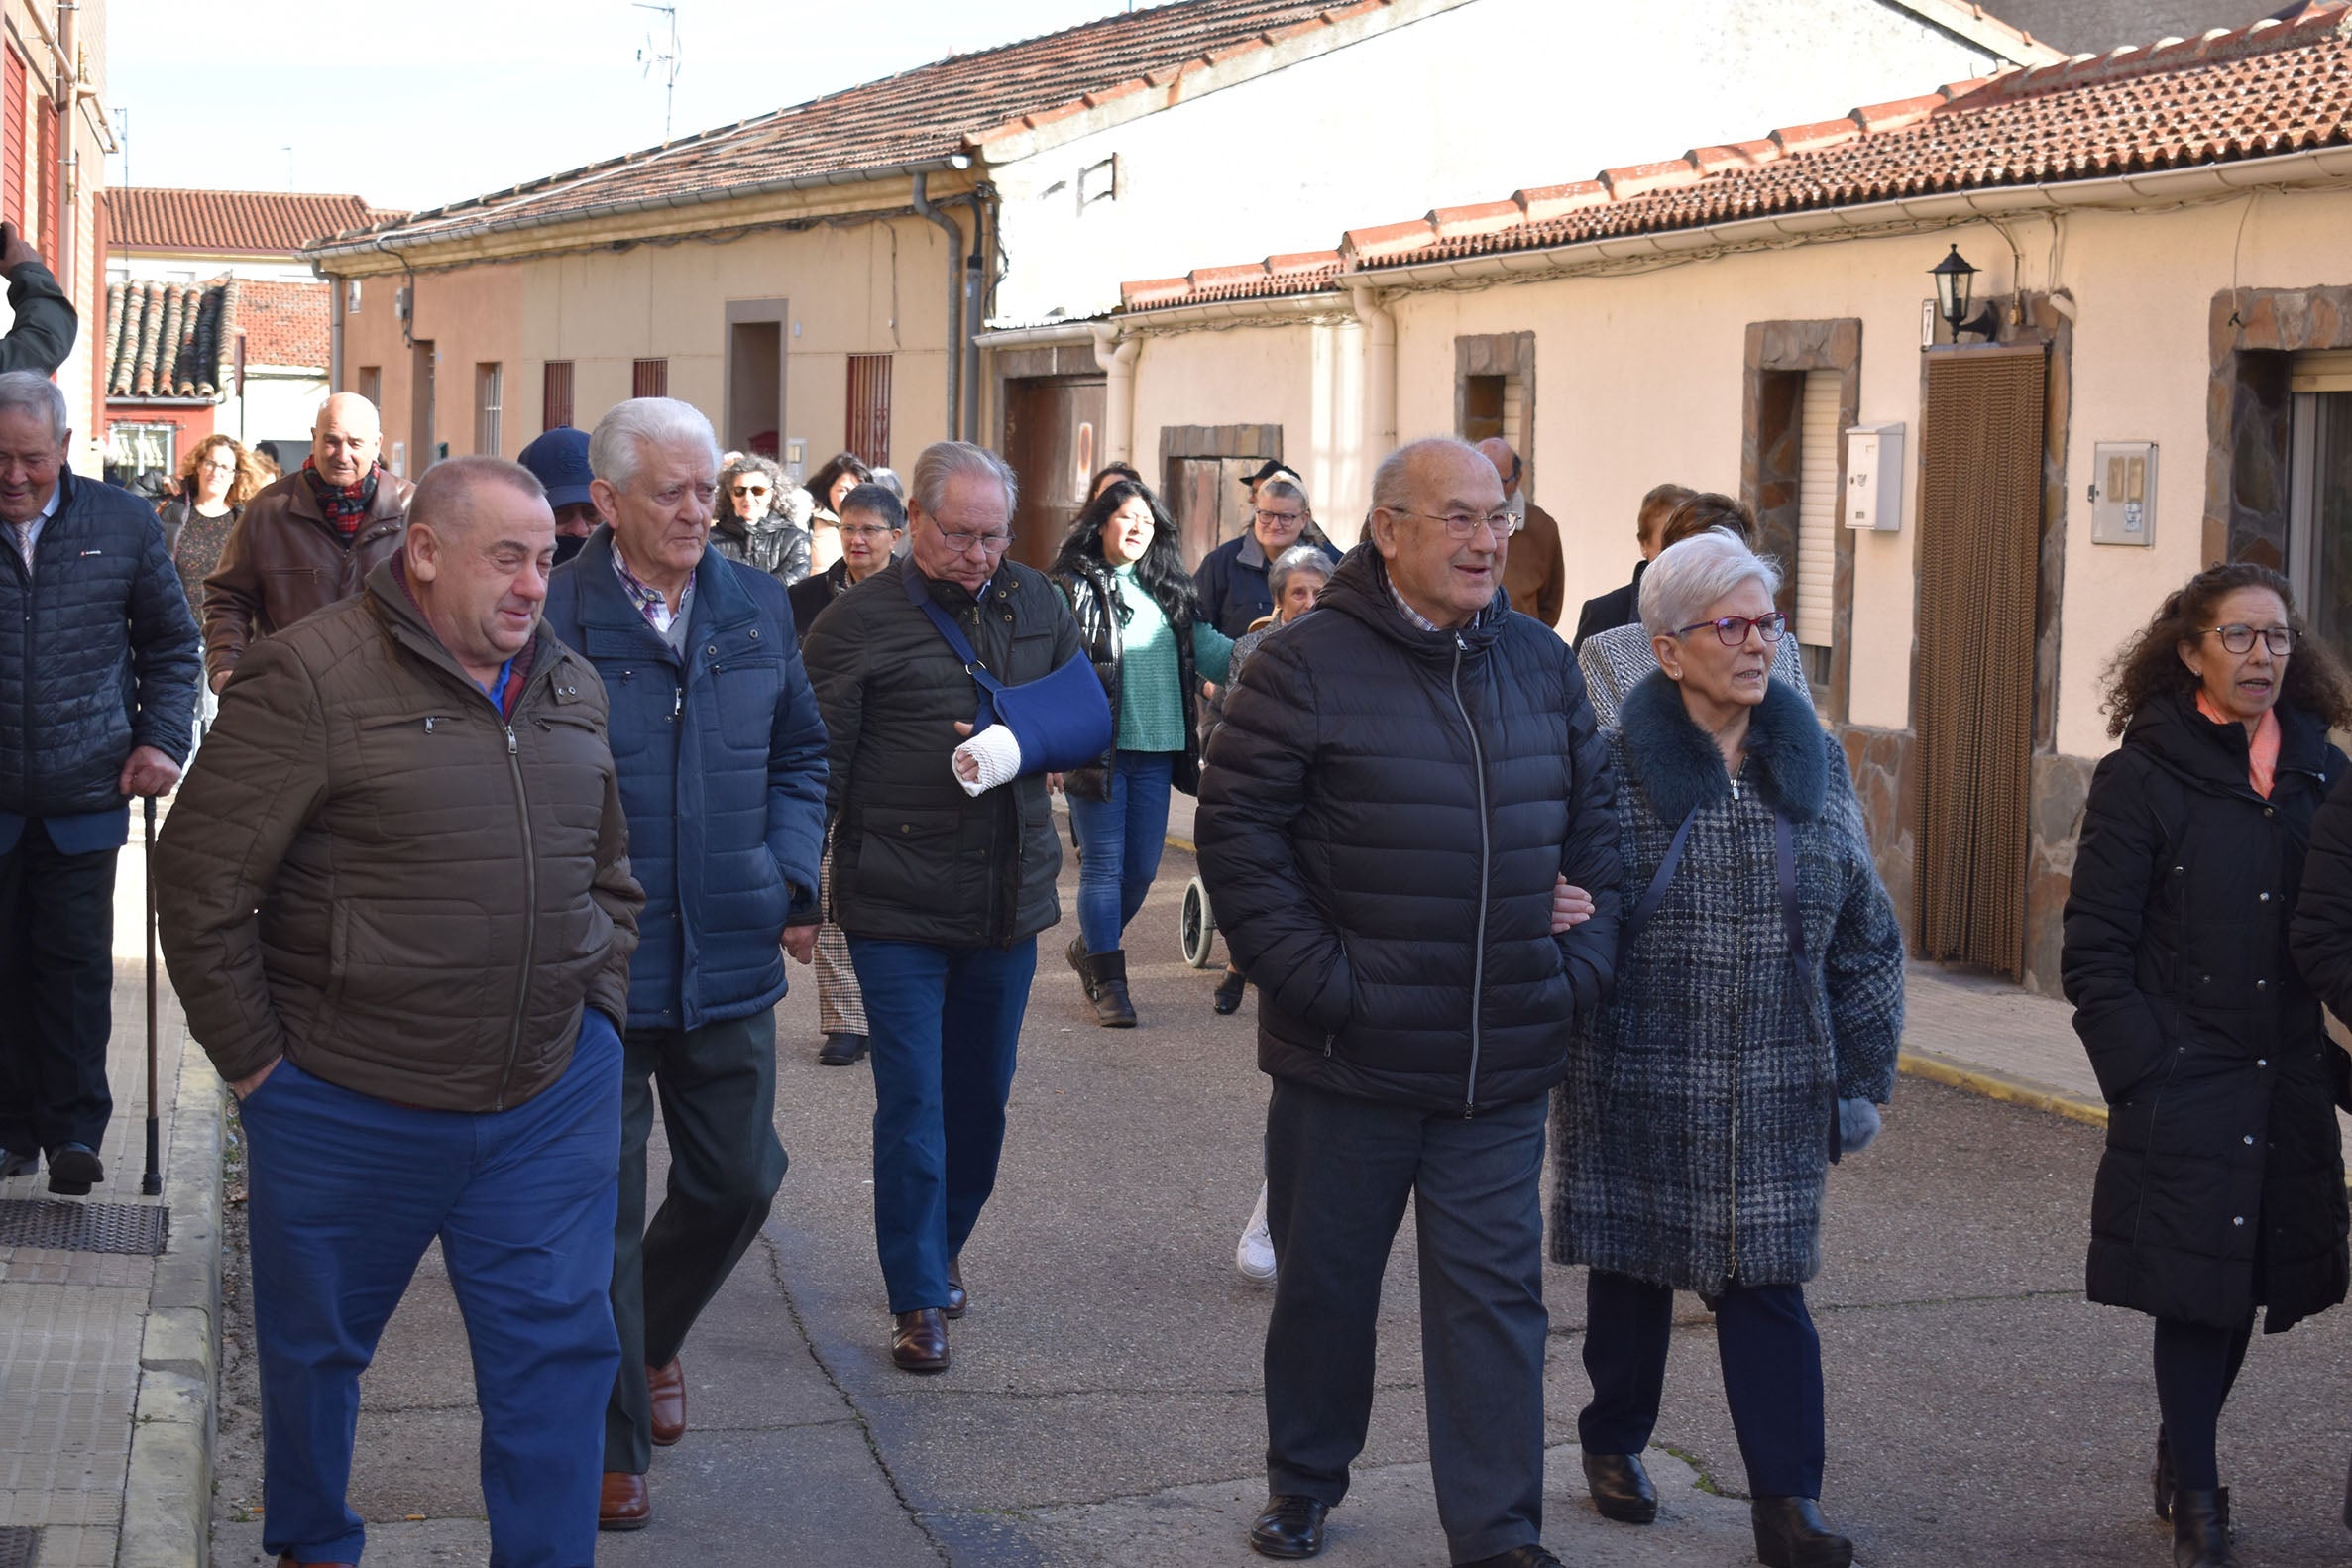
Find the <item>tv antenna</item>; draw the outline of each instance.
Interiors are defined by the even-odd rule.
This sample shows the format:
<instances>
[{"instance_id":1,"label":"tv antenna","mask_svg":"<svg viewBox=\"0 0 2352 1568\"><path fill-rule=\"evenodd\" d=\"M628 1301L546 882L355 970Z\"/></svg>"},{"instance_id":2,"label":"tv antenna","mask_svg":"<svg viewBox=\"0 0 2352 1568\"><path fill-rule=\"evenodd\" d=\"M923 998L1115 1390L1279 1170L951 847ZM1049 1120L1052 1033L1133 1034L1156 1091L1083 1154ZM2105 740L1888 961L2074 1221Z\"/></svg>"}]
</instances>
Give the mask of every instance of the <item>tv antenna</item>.
<instances>
[{"instance_id":1,"label":"tv antenna","mask_svg":"<svg viewBox=\"0 0 2352 1568\"><path fill-rule=\"evenodd\" d=\"M648 3L644 0L633 0L633 7L658 13L666 16L668 28L667 53L657 50L650 34L637 53L637 58L643 67L640 75L647 78L657 65L663 70L665 81L665 102L664 143L671 139L674 109L674 89L680 66L680 56L676 5Z\"/></svg>"}]
</instances>

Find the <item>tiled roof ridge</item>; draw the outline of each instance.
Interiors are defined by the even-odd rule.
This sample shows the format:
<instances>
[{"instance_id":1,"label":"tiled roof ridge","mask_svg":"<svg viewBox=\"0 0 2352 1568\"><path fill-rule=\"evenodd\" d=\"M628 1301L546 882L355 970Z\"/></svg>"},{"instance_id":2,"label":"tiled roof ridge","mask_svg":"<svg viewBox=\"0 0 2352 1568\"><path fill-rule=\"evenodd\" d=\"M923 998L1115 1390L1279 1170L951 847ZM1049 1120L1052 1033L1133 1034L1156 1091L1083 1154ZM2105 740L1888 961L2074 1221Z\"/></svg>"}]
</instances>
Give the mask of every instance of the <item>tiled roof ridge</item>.
<instances>
[{"instance_id":1,"label":"tiled roof ridge","mask_svg":"<svg viewBox=\"0 0 2352 1568\"><path fill-rule=\"evenodd\" d=\"M1689 150L1680 158L1604 169L1593 179L1517 190L1504 200L1431 210L1420 218L1348 230L1336 251L1304 254L1326 260L1323 266L1279 268L1281 262L1301 263L1301 256L1197 270L1184 276L1123 282L1122 306L1130 311L1299 292L1436 246L1550 223L1588 209L1611 208L1650 194L1698 184L1713 176L1922 125L1935 115L1976 113L2054 92L2072 91L2194 66L2246 59L2334 38L2352 42L2352 0L2308 0L2295 15L2266 18L2236 29L2212 29L2195 39L2168 39L2029 68L2008 68L1904 99L1858 107L1838 118L1777 128L1758 140Z\"/></svg>"},{"instance_id":2,"label":"tiled roof ridge","mask_svg":"<svg viewBox=\"0 0 2352 1568\"><path fill-rule=\"evenodd\" d=\"M1087 33L1140 30L1171 13L1216 5L1219 0L1173 0L1138 11L1123 11L1059 30L946 56L787 106L495 190L334 234L322 244L389 235L406 227L493 209L500 204L574 184L599 181L679 154L700 150L754 129L781 130L794 120L892 83L1021 50L1030 50ZM1003 136L1034 130L1139 92L1166 90L1171 105L1183 96L1185 78L1258 49L1271 49L1361 17L1396 8L1408 0L1326 0L1305 18L1264 29L1246 38L1187 54L1163 56L1150 70L1126 73L1073 94L1061 94L1014 114L955 132L957 146L969 152Z\"/></svg>"},{"instance_id":3,"label":"tiled roof ridge","mask_svg":"<svg viewBox=\"0 0 2352 1568\"><path fill-rule=\"evenodd\" d=\"M260 255L293 254L299 246L329 229L380 210L351 192L282 191L174 186L116 186L99 192L109 222L111 248L122 251L202 251Z\"/></svg>"}]
</instances>

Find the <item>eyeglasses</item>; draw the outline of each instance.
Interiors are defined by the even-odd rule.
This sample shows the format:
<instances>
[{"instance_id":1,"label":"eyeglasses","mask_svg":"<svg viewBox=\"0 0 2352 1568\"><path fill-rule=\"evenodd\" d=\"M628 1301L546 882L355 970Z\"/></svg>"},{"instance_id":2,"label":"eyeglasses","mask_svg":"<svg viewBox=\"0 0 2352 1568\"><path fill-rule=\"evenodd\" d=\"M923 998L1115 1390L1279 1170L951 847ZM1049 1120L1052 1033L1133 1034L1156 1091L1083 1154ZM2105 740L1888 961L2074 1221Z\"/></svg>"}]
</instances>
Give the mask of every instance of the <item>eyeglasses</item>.
<instances>
[{"instance_id":1,"label":"eyeglasses","mask_svg":"<svg viewBox=\"0 0 2352 1568\"><path fill-rule=\"evenodd\" d=\"M1304 519L1304 513L1288 513L1260 509L1255 512L1255 519L1261 525L1271 527L1288 527L1301 524Z\"/></svg>"},{"instance_id":2,"label":"eyeglasses","mask_svg":"<svg viewBox=\"0 0 2352 1568\"><path fill-rule=\"evenodd\" d=\"M2206 634L2218 636L2226 650L2236 655L2251 652L2258 634L2273 655L2283 657L2293 652L2298 635L2294 628L2286 626L2254 627L2239 622L2207 629Z\"/></svg>"},{"instance_id":3,"label":"eyeglasses","mask_svg":"<svg viewBox=\"0 0 2352 1568\"><path fill-rule=\"evenodd\" d=\"M844 537L855 537L872 539L886 537L898 530L879 525L857 525L843 524L839 530ZM989 536L979 536L984 539Z\"/></svg>"},{"instance_id":4,"label":"eyeglasses","mask_svg":"<svg viewBox=\"0 0 2352 1568\"><path fill-rule=\"evenodd\" d=\"M764 496L769 494L769 487L765 485L748 485L738 484L732 487L732 493L737 496Z\"/></svg>"},{"instance_id":5,"label":"eyeglasses","mask_svg":"<svg viewBox=\"0 0 2352 1568\"><path fill-rule=\"evenodd\" d=\"M1759 616L1726 616L1678 628L1675 635L1683 636L1712 625L1723 645L1736 648L1744 644L1751 626L1767 645L1779 641L1787 628L1788 618L1785 615L1775 612Z\"/></svg>"},{"instance_id":6,"label":"eyeglasses","mask_svg":"<svg viewBox=\"0 0 2352 1568\"><path fill-rule=\"evenodd\" d=\"M1483 515L1455 512L1442 515L1416 511L1408 508L1389 507L1383 508L1400 515L1420 516L1441 522L1449 538L1466 541L1474 536L1482 523L1491 529L1499 538L1508 538L1523 528L1524 520L1506 509Z\"/></svg>"},{"instance_id":7,"label":"eyeglasses","mask_svg":"<svg viewBox=\"0 0 2352 1568\"><path fill-rule=\"evenodd\" d=\"M989 556L1001 555L1014 540L1011 532L976 534L951 530L935 525L936 531L953 552L959 555L971 554L975 549Z\"/></svg>"}]
</instances>

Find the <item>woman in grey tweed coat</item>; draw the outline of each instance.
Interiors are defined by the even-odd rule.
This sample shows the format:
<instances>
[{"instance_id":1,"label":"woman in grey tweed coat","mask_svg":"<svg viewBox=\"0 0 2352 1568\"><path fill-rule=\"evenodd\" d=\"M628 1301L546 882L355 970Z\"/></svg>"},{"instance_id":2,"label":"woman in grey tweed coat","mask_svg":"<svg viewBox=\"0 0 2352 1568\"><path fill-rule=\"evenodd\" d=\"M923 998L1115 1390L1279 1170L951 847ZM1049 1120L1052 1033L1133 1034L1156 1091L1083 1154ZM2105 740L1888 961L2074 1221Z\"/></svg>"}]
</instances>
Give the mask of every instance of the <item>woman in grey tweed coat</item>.
<instances>
[{"instance_id":1,"label":"woman in grey tweed coat","mask_svg":"<svg viewBox=\"0 0 2352 1568\"><path fill-rule=\"evenodd\" d=\"M1595 1398L1579 1418L1588 1482L1604 1514L1646 1524L1657 1505L1639 1461L1659 1409L1674 1288L1697 1291L1715 1310L1727 1394L1748 1472L1757 1554L1766 1565L1845 1568L1851 1543L1828 1529L1818 1511L1825 1445L1820 1350L1801 1288L1819 1269L1819 1226L1829 1162L1873 1137L1892 1082L1904 1002L1902 938L1875 867L1839 743L1824 733L1808 702L1768 675L1786 620L1773 608L1778 570L1721 527L1666 549L1644 574L1640 609L1661 668L1628 692L1610 741L1622 793L1620 828L1627 918L1613 1000L1575 1050L1554 1113L1560 1176L1552 1244L1559 1262L1590 1265L1586 1358Z\"/></svg>"}]
</instances>

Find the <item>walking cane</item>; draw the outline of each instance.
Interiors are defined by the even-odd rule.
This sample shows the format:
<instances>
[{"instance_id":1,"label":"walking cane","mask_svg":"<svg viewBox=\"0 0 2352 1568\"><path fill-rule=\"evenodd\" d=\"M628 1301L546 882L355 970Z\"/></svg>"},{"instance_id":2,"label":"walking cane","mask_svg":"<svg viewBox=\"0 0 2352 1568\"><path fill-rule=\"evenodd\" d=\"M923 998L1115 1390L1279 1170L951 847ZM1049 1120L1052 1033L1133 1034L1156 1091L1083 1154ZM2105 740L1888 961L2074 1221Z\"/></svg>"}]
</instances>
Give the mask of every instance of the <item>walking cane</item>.
<instances>
[{"instance_id":1,"label":"walking cane","mask_svg":"<svg viewBox=\"0 0 2352 1568\"><path fill-rule=\"evenodd\" d=\"M157 799L151 795L143 798L145 829L145 907L147 1113L145 1131L145 1167L140 1190L147 1195L161 1195L158 1061L158 991L156 950L156 875L154 859L157 830Z\"/></svg>"}]
</instances>

